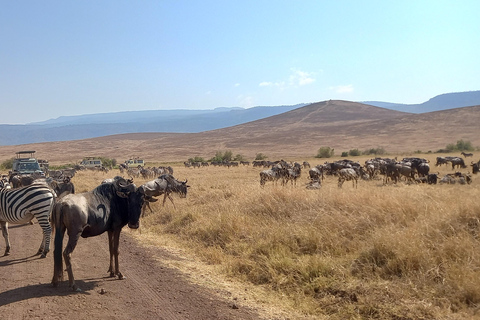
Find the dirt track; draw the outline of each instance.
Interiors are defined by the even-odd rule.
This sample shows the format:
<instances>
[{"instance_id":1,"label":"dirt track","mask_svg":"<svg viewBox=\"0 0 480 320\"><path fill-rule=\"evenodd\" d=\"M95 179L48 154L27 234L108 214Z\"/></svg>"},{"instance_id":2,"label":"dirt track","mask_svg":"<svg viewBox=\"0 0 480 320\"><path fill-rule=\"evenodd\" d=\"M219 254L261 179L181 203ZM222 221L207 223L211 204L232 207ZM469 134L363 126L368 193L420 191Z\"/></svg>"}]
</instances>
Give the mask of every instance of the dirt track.
<instances>
[{"instance_id":1,"label":"dirt track","mask_svg":"<svg viewBox=\"0 0 480 320\"><path fill-rule=\"evenodd\" d=\"M53 247L45 260L33 255L41 243L41 228L36 225L10 225L10 239L12 246L12 253L8 256L3 256L5 244L2 236L0 239L0 319L24 319L243 319L262 319L256 312L237 304L232 295L227 292L214 292L190 283L177 271L162 265L158 262L158 258L170 254L160 248L145 248L139 245L127 233L122 233L120 241L120 269L127 279L117 280L108 277L107 271L109 258L106 234L92 238L80 239L72 257L73 269L77 284L84 291L76 294L68 286L67 273L64 280L56 289L50 284L53 273Z\"/></svg>"}]
</instances>

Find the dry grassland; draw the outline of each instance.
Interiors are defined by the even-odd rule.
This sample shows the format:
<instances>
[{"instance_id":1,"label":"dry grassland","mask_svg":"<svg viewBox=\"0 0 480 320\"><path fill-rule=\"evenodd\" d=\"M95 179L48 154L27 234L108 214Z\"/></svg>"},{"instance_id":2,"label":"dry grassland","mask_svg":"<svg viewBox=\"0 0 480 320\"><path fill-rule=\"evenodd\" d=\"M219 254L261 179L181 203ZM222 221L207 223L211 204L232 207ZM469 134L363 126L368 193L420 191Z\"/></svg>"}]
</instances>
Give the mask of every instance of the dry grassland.
<instances>
[{"instance_id":1,"label":"dry grassland","mask_svg":"<svg viewBox=\"0 0 480 320\"><path fill-rule=\"evenodd\" d=\"M408 185L404 183L384 185L381 180L360 181L356 190L349 181L339 189L335 177L326 177L321 190L305 190L309 172L304 171L296 186L282 186L268 182L264 188L259 187L259 173L262 169L249 166L235 168L205 167L197 169L186 168L181 164L168 164L174 167L174 176L181 181L187 178L191 187L186 200L174 195L176 210L170 201L162 208L161 200L151 205L155 213L148 213L143 219L140 231L129 231L147 245L162 245L184 257L170 263L189 273L194 280L212 286L238 285L248 289L248 294L239 303L255 300L266 308L295 312L298 317L325 319L454 319L479 318L480 288L480 181L476 175L471 185ZM102 179L119 174L117 169L106 174L81 172L73 179L77 192L87 191L99 184ZM451 167L435 168L435 155L419 155L431 159L431 172L439 171L443 174L452 172ZM325 162L320 159L285 159L301 161L308 160L312 166ZM357 157L361 164L366 157ZM139 186L144 180L136 179Z\"/></svg>"}]
</instances>

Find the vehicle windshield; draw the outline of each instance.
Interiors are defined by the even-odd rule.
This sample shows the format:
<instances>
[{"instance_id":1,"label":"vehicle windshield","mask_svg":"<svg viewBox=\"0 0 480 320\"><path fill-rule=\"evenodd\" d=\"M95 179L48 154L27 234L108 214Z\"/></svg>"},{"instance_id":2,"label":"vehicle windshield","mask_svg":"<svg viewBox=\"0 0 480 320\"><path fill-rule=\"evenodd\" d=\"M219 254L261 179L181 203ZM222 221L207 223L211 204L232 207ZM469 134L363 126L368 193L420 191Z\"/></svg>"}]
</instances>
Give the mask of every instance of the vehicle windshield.
<instances>
[{"instance_id":1,"label":"vehicle windshield","mask_svg":"<svg viewBox=\"0 0 480 320\"><path fill-rule=\"evenodd\" d=\"M38 163L20 163L18 169L20 171L33 171L40 170Z\"/></svg>"}]
</instances>

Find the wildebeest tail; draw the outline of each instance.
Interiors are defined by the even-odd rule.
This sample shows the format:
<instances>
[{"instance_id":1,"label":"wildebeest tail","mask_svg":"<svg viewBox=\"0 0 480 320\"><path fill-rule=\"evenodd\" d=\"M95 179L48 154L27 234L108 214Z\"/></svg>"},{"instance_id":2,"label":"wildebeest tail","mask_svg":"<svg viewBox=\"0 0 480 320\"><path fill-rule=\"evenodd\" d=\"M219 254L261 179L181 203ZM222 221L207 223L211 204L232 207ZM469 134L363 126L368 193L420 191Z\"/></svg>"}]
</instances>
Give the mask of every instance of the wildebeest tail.
<instances>
[{"instance_id":1,"label":"wildebeest tail","mask_svg":"<svg viewBox=\"0 0 480 320\"><path fill-rule=\"evenodd\" d=\"M63 277L63 259L62 255L63 249L63 241L65 230L63 223L63 207L61 203L56 203L51 217L51 221L55 231L54 246L54 273L53 277L52 282L55 286Z\"/></svg>"}]
</instances>

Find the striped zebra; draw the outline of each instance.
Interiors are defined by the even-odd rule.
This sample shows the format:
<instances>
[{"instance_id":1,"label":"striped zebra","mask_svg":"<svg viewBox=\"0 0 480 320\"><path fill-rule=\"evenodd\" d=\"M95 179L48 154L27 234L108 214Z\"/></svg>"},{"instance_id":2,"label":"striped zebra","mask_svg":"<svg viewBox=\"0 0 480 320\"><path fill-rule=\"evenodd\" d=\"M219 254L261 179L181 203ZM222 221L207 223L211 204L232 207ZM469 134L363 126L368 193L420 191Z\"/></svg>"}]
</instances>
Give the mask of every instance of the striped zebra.
<instances>
[{"instance_id":1,"label":"striped zebra","mask_svg":"<svg viewBox=\"0 0 480 320\"><path fill-rule=\"evenodd\" d=\"M8 223L15 224L21 224L30 222L35 217L43 231L43 239L37 255L41 253L43 259L49 251L50 243L50 238L52 231L49 219L55 203L55 195L51 189L44 183L34 183L34 184L16 189L0 189L0 224L3 236L6 244L5 255L10 255L10 244L8 232Z\"/></svg>"}]
</instances>

